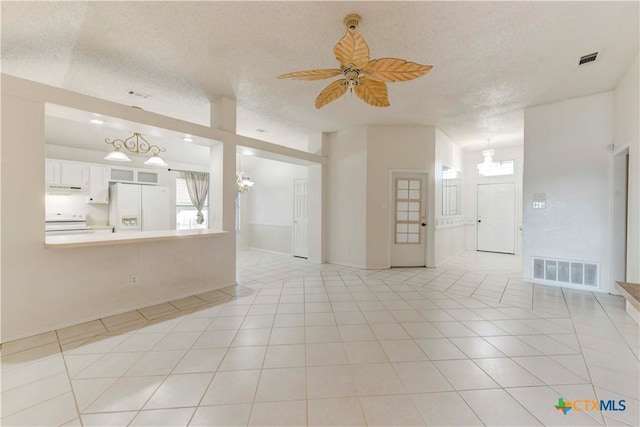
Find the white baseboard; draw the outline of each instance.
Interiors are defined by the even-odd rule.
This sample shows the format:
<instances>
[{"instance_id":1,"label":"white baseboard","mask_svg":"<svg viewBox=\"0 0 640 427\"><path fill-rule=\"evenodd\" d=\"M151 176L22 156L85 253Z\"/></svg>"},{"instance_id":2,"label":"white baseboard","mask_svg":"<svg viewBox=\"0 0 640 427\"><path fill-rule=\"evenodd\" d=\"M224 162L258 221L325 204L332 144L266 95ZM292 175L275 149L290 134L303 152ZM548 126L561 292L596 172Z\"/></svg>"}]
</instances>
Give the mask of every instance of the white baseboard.
<instances>
[{"instance_id":1,"label":"white baseboard","mask_svg":"<svg viewBox=\"0 0 640 427\"><path fill-rule=\"evenodd\" d=\"M245 248L241 248L244 249L263 252L268 253L283 255L293 256L293 254L291 253L282 252L264 249L260 248L249 247Z\"/></svg>"}]
</instances>

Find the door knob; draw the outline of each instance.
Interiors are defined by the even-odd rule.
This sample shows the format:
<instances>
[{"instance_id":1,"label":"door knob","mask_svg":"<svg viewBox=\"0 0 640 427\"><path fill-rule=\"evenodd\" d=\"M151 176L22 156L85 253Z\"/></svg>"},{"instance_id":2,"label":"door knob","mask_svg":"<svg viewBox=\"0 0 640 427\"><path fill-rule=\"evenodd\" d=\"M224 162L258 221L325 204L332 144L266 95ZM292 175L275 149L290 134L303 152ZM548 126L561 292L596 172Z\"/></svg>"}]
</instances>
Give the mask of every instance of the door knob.
<instances>
[{"instance_id":1,"label":"door knob","mask_svg":"<svg viewBox=\"0 0 640 427\"><path fill-rule=\"evenodd\" d=\"M421 223L421 226L424 227L426 226L426 223L422 222L424 223Z\"/></svg>"},{"instance_id":2,"label":"door knob","mask_svg":"<svg viewBox=\"0 0 640 427\"><path fill-rule=\"evenodd\" d=\"M481 220L476 221L479 223L481 223Z\"/></svg>"}]
</instances>

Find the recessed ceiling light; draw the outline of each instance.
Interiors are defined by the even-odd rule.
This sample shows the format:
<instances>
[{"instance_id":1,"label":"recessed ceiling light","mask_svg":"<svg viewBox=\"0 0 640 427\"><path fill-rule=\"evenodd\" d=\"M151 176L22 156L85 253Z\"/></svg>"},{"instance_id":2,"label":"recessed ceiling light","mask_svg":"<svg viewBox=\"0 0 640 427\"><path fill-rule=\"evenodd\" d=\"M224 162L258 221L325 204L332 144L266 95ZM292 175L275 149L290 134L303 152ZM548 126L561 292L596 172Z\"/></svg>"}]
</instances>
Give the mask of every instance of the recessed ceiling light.
<instances>
[{"instance_id":1,"label":"recessed ceiling light","mask_svg":"<svg viewBox=\"0 0 640 427\"><path fill-rule=\"evenodd\" d=\"M255 154L252 151L248 150L244 150L243 153L243 155L251 156Z\"/></svg>"},{"instance_id":2,"label":"recessed ceiling light","mask_svg":"<svg viewBox=\"0 0 640 427\"><path fill-rule=\"evenodd\" d=\"M104 124L104 121L99 119L94 119L96 118L90 120L90 122L94 124L100 124L98 125Z\"/></svg>"},{"instance_id":3,"label":"recessed ceiling light","mask_svg":"<svg viewBox=\"0 0 640 427\"><path fill-rule=\"evenodd\" d=\"M193 138L191 136L187 135L188 136L183 137L183 140L186 142L193 142Z\"/></svg>"},{"instance_id":4,"label":"recessed ceiling light","mask_svg":"<svg viewBox=\"0 0 640 427\"><path fill-rule=\"evenodd\" d=\"M259 129L256 129L256 131L262 133L266 132L266 130L261 128L257 128Z\"/></svg>"}]
</instances>

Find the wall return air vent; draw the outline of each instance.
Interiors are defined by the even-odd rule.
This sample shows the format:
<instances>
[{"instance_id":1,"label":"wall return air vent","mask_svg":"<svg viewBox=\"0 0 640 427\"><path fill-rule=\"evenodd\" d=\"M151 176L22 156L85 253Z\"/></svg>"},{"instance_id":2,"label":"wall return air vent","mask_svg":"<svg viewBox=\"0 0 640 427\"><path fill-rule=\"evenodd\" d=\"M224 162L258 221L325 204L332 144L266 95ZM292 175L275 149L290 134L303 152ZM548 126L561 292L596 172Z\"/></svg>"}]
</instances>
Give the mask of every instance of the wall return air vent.
<instances>
[{"instance_id":1,"label":"wall return air vent","mask_svg":"<svg viewBox=\"0 0 640 427\"><path fill-rule=\"evenodd\" d=\"M595 53L588 54L580 57L578 62L578 66L580 66L588 64L596 61L598 54L598 52L593 52Z\"/></svg>"},{"instance_id":2,"label":"wall return air vent","mask_svg":"<svg viewBox=\"0 0 640 427\"><path fill-rule=\"evenodd\" d=\"M594 288L597 288L599 284L599 265L595 263L590 263L586 262L540 258L532 257L533 269L533 278L549 284L586 286Z\"/></svg>"}]
</instances>

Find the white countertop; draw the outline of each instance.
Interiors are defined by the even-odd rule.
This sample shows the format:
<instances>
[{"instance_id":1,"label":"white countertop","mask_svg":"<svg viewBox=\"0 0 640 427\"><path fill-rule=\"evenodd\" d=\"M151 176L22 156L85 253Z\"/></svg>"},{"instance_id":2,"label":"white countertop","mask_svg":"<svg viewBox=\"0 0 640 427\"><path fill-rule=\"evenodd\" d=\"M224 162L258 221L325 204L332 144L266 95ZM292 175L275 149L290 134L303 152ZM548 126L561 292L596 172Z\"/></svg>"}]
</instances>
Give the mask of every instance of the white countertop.
<instances>
[{"instance_id":1,"label":"white countertop","mask_svg":"<svg viewBox=\"0 0 640 427\"><path fill-rule=\"evenodd\" d=\"M198 229L194 230L176 230L128 232L123 232L108 234L85 234L67 235L49 236L45 237L45 248L63 248L82 247L112 245L116 244L139 243L164 240L211 237L227 234L227 231L208 229Z\"/></svg>"}]
</instances>

